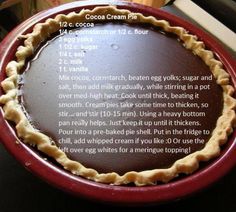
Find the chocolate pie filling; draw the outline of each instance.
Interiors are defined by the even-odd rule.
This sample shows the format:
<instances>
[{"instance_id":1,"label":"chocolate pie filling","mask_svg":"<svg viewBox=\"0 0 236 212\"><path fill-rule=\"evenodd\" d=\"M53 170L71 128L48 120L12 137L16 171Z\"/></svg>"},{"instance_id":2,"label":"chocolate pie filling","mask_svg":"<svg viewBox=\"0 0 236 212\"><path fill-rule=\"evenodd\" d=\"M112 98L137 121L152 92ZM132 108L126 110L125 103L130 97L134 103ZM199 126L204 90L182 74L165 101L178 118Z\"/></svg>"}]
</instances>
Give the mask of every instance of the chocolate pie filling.
<instances>
[{"instance_id":1,"label":"chocolate pie filling","mask_svg":"<svg viewBox=\"0 0 236 212\"><path fill-rule=\"evenodd\" d=\"M70 159L78 161L87 167L95 169L99 172L115 172L123 174L129 171L139 171L170 167L175 161L203 148L212 134L202 135L191 135L191 129L203 131L208 129L211 133L216 126L216 122L222 111L223 104L222 89L214 80L204 82L210 86L209 90L198 91L200 98L190 99L184 98L180 99L170 98L172 94L185 96L195 93L190 90L173 89L165 90L165 95L157 95L164 92L158 88L148 91L146 86L159 83L146 80L131 80L128 76L145 76L149 80L153 76L168 76L170 80L166 82L159 82L163 87L167 84L178 85L199 85L204 83L200 78L195 81L176 81L174 76L212 76L209 68L200 58L184 47L175 37L144 26L130 25L118 23L97 24L94 28L73 29L73 33L60 35L48 41L48 45L42 46L35 57L30 61L26 70L22 77L22 104L25 108L35 127L51 137L61 149L65 150ZM120 148L158 149L162 149L164 153L152 152L119 152ZM120 35L105 33L101 35L80 33L94 29L102 31L120 31ZM142 86L146 89L115 90L116 84ZM152 107L146 108L132 107L120 107L129 102L133 104L138 103L150 103ZM166 107L153 107L154 103L174 103L178 102L184 103L174 108ZM113 141L109 144L90 144L84 142L95 138ZM114 80L94 81L96 77L121 76L120 81ZM79 85L89 86L99 84L100 89L86 91L86 89L78 89ZM63 108L58 105L63 102L78 103L79 107ZM164 148L185 148L188 152L170 153ZM202 143L183 144L183 139L204 139ZM193 103L210 105L206 108L198 107L190 108L182 106ZM165 117L170 111L183 114L184 110L185 116ZM151 93L152 98L137 98L137 94ZM111 135L112 132L125 130L126 133L130 128L130 135L122 134ZM88 117L88 112L106 115L106 117ZM107 104L119 105L119 108L110 108L98 107ZM71 76L82 76L90 80L79 81ZM198 126L185 125L189 121L198 121ZM103 153L93 152L93 148L104 148ZM97 131L94 135L75 133L80 132ZM83 152L71 153L71 148L78 149L83 149ZM69 98L71 93L72 97L77 94L82 94L84 98ZM78 58L77 63L68 65L67 62ZM192 112L200 115L190 117L186 114ZM100 98L94 99L91 94L100 94ZM151 122L157 125L147 126L142 124ZM178 130L186 131L190 132L178 135ZM170 144L166 143L169 138L176 139ZM77 72L69 71L76 67L81 69ZM153 118L153 112L163 114ZM99 133L99 130L108 130L110 133ZM72 125L72 121L79 123L84 126ZM71 79L66 81L66 77L62 80L62 75L66 75ZM120 98L114 97L123 93L127 94ZM79 39L75 42L69 43L70 39ZM177 134L169 136L167 132L173 132ZM133 32L122 36L122 32ZM119 116L118 111L127 116ZM80 112L85 116L75 116ZM99 120L102 126L96 126ZM140 142L147 140L146 145ZM149 112L150 116L142 114ZM142 36L137 32L143 31ZM107 87L100 87L108 83ZM112 116L105 112L110 111ZM86 127L83 123L89 122ZM136 126L129 123L137 123ZM65 48L68 53L64 54ZM167 125L171 122L176 124ZM151 140L156 142L147 143ZM133 135L132 130L136 131ZM109 86L114 89L108 89ZM73 133L69 133L72 129Z\"/></svg>"}]
</instances>

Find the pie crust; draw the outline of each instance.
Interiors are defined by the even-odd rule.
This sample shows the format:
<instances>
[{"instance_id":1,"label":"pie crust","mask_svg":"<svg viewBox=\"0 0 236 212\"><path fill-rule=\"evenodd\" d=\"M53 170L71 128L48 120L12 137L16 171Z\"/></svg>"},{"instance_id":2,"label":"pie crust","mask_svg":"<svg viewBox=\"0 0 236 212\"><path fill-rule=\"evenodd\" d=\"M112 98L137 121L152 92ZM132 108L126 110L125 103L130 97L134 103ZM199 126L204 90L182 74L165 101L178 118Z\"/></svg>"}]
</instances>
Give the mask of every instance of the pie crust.
<instances>
[{"instance_id":1,"label":"pie crust","mask_svg":"<svg viewBox=\"0 0 236 212\"><path fill-rule=\"evenodd\" d=\"M234 88L230 84L230 75L224 70L223 65L214 55L212 51L205 49L204 43L198 40L197 36L189 34L184 28L177 26L171 26L167 20L159 20L151 16L146 17L140 13L135 13L138 19L126 19L125 22L138 24L143 23L148 23L158 27L167 32L176 34L183 43L186 48L191 50L195 54L199 56L206 64L214 76L218 84L222 87L223 97L223 106L222 115L217 119L216 127L212 132L211 138L207 142L203 149L190 154L181 159L177 160L170 168L164 169L159 169L147 170L139 172L131 171L126 173L122 176L114 172L110 173L99 173L94 169L85 167L77 161L70 160L65 153L56 146L54 141L49 137L33 127L27 117L18 100L18 80L27 59L32 56L39 45L54 33L60 29L60 21L73 23L80 22L88 22L85 17L86 14L107 15L107 14L118 15L128 15L132 13L128 10L118 9L114 6L97 7L92 10L83 9L78 13L73 12L66 15L60 14L53 18L49 18L43 23L39 23L35 25L32 32L28 34L19 36L24 40L24 45L18 47L16 54L16 60L8 63L6 69L7 78L1 84L5 94L0 97L0 104L3 104L4 115L7 120L13 121L16 125L17 136L24 142L31 145L36 146L38 150L53 158L67 170L75 174L97 182L116 185L132 183L138 186L155 184L159 181L166 183L179 175L180 173L189 174L198 169L200 161L207 161L219 155L220 151L220 146L224 144L228 140L228 136L232 133L236 118L235 111L236 105L236 101L232 96L234 92Z\"/></svg>"}]
</instances>

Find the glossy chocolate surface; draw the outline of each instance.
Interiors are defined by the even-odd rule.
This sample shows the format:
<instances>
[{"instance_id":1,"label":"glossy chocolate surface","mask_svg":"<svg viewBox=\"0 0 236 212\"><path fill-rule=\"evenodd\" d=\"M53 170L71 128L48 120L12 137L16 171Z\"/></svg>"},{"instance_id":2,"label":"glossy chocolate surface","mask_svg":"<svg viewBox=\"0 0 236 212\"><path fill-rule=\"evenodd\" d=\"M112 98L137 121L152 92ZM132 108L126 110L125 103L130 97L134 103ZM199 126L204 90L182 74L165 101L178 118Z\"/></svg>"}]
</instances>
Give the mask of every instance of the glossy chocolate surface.
<instances>
[{"instance_id":1,"label":"glossy chocolate surface","mask_svg":"<svg viewBox=\"0 0 236 212\"><path fill-rule=\"evenodd\" d=\"M153 76L157 75L168 76L172 74L182 76L188 75L195 76L211 75L209 69L199 57L193 55L191 51L185 49L179 41L174 37L149 29L148 34L144 35L133 34L128 36L102 35L103 36L91 35L93 39L93 44L100 47L93 51L82 49L72 51L84 53L83 64L90 71L78 73L91 77L98 75L100 76L117 75L142 75ZM63 110L58 108L59 101L58 92L68 94L68 90L58 90L59 83L59 45L61 44L60 37L71 37L76 35L65 34L49 41L49 45L42 47L38 54L32 61L23 77L23 104L32 120L33 124L44 133L52 137L60 148L69 147L84 148L97 148L102 146L95 144L66 144L58 141L63 137L69 137L59 135L59 113ZM87 167L93 168L101 172L110 172L114 171L122 174L128 171L139 171L153 169L170 167L177 160L187 155L183 153L174 154L166 153L162 154L142 153L102 153L98 154L78 153L68 153L69 157L80 162ZM203 109L207 116L201 117L184 118L190 121L198 120L202 126L194 127L195 129L212 131L215 127L216 121L222 110L222 90L213 80L210 84L210 90L200 92L200 98L196 101L199 103L208 103L209 107ZM151 135L117 135L113 136L109 135L70 135L71 142L79 138L91 139L94 137L102 139L109 139L112 137L115 139L139 137L141 139L152 139L155 137L166 140L167 135ZM120 130L129 128L135 130L145 130L149 127L139 126L107 126L98 127L90 126L74 127L69 126L62 129L71 129L98 130L96 129ZM146 28L135 26L130 26L123 24L110 24L97 25L95 28L105 30L132 30L139 29L146 30ZM123 120L132 121L142 120L143 121L162 121L163 117L159 118L147 117L106 117L99 120L107 122ZM119 148L119 146L129 147L165 148L166 144L128 144L122 145L113 143L105 147L112 149ZM154 108L145 109L151 112L161 111L172 112L180 112L203 111L199 109L180 108L173 109L167 108L162 109ZM163 130L183 130L190 127L182 126L167 126L150 126L151 133L156 129ZM89 102L94 103L110 102L115 103L126 102L131 101L128 99L101 99L95 100L89 99ZM93 111L99 112L105 109L97 108L80 107L69 110L71 114L78 112ZM204 143L209 139L210 135L191 136L183 135L171 136L178 139L191 138L197 138L204 139ZM199 150L203 148L205 144L188 144L187 147L191 147L191 152ZM154 102L166 102L175 103L176 99L167 99L158 98ZM136 111L137 114L144 109L132 107L131 109L123 108L122 111ZM95 121L99 118L86 117L82 118L84 121L93 120ZM178 148L180 144L168 144L168 148ZM132 100L133 103L144 102L144 100L136 98ZM184 93L183 91L173 90L168 90L168 94L177 92ZM154 103L153 98L145 100L148 103ZM166 120L176 121L179 118L173 117ZM140 83L145 86L151 82L143 81ZM79 101L83 104L88 101L88 99L84 99ZM79 90L71 90L70 93L76 94ZM67 99L66 102L75 102L75 99ZM89 85L93 81L85 81L84 84ZM111 95L118 92L114 90L110 90ZM203 84L199 79L195 84ZM72 120L79 119L75 117L68 117ZM70 87L75 82L69 81ZM66 73L69 75L76 75L73 73ZM152 93L159 92L152 89ZM186 89L185 93L192 93ZM137 91L141 93L147 91ZM124 85L128 82L122 82ZM133 84L137 84L136 80Z\"/></svg>"}]
</instances>

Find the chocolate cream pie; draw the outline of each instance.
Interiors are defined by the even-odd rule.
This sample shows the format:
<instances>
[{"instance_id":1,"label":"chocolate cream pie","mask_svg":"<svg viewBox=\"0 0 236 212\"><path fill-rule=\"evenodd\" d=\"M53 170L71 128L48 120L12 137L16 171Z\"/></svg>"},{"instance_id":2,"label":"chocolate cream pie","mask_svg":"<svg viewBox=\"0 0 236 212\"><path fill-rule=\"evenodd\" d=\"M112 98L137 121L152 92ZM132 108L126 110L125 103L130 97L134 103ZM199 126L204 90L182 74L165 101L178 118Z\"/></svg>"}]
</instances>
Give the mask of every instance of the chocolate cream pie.
<instances>
[{"instance_id":1,"label":"chocolate cream pie","mask_svg":"<svg viewBox=\"0 0 236 212\"><path fill-rule=\"evenodd\" d=\"M219 60L212 51L206 49L204 43L180 26L171 26L168 21L149 16L110 6L105 6L82 10L78 13L60 14L41 23L36 24L31 33L21 36L25 44L19 47L16 53L16 60L9 62L6 68L7 77L1 84L5 94L0 97L0 102L3 106L6 119L15 123L18 137L24 142L33 146L72 173L97 182L118 185L132 183L138 186L154 184L161 182L167 183L182 173L190 174L199 168L199 162L209 160L219 155L221 146L226 142L235 122L235 99L232 97L234 90L230 83L230 77Z\"/></svg>"}]
</instances>

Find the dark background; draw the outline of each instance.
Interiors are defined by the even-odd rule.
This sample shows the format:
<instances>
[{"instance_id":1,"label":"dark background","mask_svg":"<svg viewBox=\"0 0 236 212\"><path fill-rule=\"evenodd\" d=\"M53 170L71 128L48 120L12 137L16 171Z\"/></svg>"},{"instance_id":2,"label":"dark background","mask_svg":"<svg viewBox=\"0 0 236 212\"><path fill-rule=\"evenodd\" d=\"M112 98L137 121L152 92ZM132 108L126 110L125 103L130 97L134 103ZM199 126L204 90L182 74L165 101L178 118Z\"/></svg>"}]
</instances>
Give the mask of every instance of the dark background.
<instances>
[{"instance_id":1,"label":"dark background","mask_svg":"<svg viewBox=\"0 0 236 212\"><path fill-rule=\"evenodd\" d=\"M124 211L124 208L120 206L114 206L96 203L86 200L74 197L52 187L39 179L26 170L6 151L2 145L0 145L0 212L37 212L72 211L94 211L113 210L115 209ZM149 207L147 208L141 208L146 210L161 211L183 211L199 212L203 211L225 212L236 212L236 166L229 174L225 176L219 181L205 190L199 193L185 199L163 205ZM138 208L129 208L130 211L134 211Z\"/></svg>"}]
</instances>

